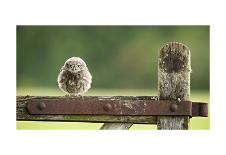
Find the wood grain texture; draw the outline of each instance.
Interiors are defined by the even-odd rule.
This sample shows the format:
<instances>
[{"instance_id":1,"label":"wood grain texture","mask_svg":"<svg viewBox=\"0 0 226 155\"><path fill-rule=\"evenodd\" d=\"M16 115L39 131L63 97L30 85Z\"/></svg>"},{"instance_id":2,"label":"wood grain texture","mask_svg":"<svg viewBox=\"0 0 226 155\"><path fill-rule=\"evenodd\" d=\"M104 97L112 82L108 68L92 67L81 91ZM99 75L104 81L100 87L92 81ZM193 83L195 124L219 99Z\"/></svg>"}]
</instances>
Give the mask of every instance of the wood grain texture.
<instances>
[{"instance_id":1,"label":"wood grain texture","mask_svg":"<svg viewBox=\"0 0 226 155\"><path fill-rule=\"evenodd\" d=\"M127 130L134 124L132 123L103 123L105 124L101 126L103 127L100 128L100 130Z\"/></svg>"},{"instance_id":2,"label":"wood grain texture","mask_svg":"<svg viewBox=\"0 0 226 155\"><path fill-rule=\"evenodd\" d=\"M29 100L34 99L59 99L66 98L64 99L69 99L71 98L62 97L56 96L58 97L52 96L19 96L17 97L16 110L16 119L19 121L60 121L69 122L73 121L80 122L99 122L103 123L107 122L122 123L138 123L147 124L156 124L156 117L154 116L119 116L99 115L91 115L93 116L87 115L30 115L27 110L26 106ZM102 99L106 99L106 98L110 100L117 99L130 99L132 98L128 96L115 96L111 97L101 96L86 96L82 98L87 98L95 100ZM141 96L137 97L132 97L134 99L142 100L149 99L153 99L156 97L146 96Z\"/></svg>"},{"instance_id":3,"label":"wood grain texture","mask_svg":"<svg viewBox=\"0 0 226 155\"><path fill-rule=\"evenodd\" d=\"M190 98L190 75L191 71L190 52L189 48L182 44L177 42L171 42L162 47L160 51L158 63L158 86L159 98L162 99L178 100L178 102L184 100L189 100ZM177 116L159 116L157 119L157 129L162 130L171 130L173 129L184 130L188 129L189 123L189 117Z\"/></svg>"},{"instance_id":4,"label":"wood grain texture","mask_svg":"<svg viewBox=\"0 0 226 155\"><path fill-rule=\"evenodd\" d=\"M100 130L129 130L132 126L134 122L132 123L105 123L101 126Z\"/></svg>"}]
</instances>

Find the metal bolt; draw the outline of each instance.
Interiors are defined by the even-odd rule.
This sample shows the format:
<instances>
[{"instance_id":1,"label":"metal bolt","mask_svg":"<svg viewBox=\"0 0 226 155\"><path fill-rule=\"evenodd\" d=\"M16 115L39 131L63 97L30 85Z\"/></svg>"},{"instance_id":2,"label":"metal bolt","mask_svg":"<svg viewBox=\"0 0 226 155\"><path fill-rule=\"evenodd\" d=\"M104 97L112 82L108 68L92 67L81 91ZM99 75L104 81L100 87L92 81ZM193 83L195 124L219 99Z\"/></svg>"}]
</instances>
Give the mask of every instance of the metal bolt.
<instances>
[{"instance_id":1,"label":"metal bolt","mask_svg":"<svg viewBox=\"0 0 226 155\"><path fill-rule=\"evenodd\" d=\"M42 102L41 101L38 105L38 109L40 110L44 110L46 108L46 104Z\"/></svg>"},{"instance_id":2,"label":"metal bolt","mask_svg":"<svg viewBox=\"0 0 226 155\"><path fill-rule=\"evenodd\" d=\"M177 111L178 107L178 105L176 104L172 104L170 107L170 111L173 112Z\"/></svg>"},{"instance_id":3,"label":"metal bolt","mask_svg":"<svg viewBox=\"0 0 226 155\"><path fill-rule=\"evenodd\" d=\"M108 112L109 111L112 109L112 105L108 103L104 105L103 109Z\"/></svg>"}]
</instances>

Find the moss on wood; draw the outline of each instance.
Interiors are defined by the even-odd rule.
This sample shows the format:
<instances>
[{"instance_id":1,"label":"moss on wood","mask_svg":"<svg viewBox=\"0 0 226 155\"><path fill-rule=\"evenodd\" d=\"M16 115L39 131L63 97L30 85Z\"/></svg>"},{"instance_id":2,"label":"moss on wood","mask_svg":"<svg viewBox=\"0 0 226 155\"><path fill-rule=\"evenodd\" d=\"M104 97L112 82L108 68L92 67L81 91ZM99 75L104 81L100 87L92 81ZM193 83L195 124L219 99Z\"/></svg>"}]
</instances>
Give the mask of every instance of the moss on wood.
<instances>
[{"instance_id":1,"label":"moss on wood","mask_svg":"<svg viewBox=\"0 0 226 155\"><path fill-rule=\"evenodd\" d=\"M172 42L163 46L160 51L158 63L158 86L159 98L162 99L179 100L177 101L185 100L189 100L190 98L190 75L191 71L190 52L189 48L182 44L177 42ZM157 128L160 129L188 129L189 119L189 117L180 117L172 116L168 117L164 116L159 116L157 120Z\"/></svg>"}]
</instances>

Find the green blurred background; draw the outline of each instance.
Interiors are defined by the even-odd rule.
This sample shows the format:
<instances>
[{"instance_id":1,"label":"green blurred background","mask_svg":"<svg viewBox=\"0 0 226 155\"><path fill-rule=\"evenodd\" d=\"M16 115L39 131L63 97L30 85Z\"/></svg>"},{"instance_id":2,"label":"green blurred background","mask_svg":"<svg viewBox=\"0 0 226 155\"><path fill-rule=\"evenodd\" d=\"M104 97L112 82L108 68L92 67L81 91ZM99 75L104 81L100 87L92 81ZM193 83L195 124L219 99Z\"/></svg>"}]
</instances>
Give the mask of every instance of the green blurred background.
<instances>
[{"instance_id":1,"label":"green blurred background","mask_svg":"<svg viewBox=\"0 0 226 155\"><path fill-rule=\"evenodd\" d=\"M191 50L192 69L191 80L191 98L192 100L209 102L209 26L17 26L17 41L17 95L64 95L58 88L56 79L60 68L68 57L77 56L85 60L93 77L92 89L85 95L150 95L152 96L157 95L157 65L158 51L166 42L176 41L186 44ZM22 122L17 122L17 129L97 129L102 123L72 123L40 122ZM191 129L209 129L210 123L209 118L191 118ZM155 125L134 125L131 129L156 129Z\"/></svg>"}]
</instances>

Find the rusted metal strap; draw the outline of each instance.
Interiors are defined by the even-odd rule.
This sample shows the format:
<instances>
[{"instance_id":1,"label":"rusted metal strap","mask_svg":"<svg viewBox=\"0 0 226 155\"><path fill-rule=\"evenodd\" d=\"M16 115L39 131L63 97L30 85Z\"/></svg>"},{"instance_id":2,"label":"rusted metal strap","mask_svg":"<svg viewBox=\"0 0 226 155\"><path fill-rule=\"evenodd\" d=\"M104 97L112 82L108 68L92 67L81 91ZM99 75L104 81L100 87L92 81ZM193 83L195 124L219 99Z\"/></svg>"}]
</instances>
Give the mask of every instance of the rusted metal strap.
<instances>
[{"instance_id":1,"label":"rusted metal strap","mask_svg":"<svg viewBox=\"0 0 226 155\"><path fill-rule=\"evenodd\" d=\"M197 116L208 117L208 104L207 103L197 102L192 102L192 117L193 117Z\"/></svg>"},{"instance_id":2,"label":"rusted metal strap","mask_svg":"<svg viewBox=\"0 0 226 155\"><path fill-rule=\"evenodd\" d=\"M56 98L58 99L51 98L41 99L37 98L31 99L27 101L27 109L30 114L53 114L82 115L101 115L136 116L191 116L189 117L200 116L204 117L208 116L208 103L202 103L187 101L183 101L161 100L141 99L140 101L138 97L128 97L123 99L117 98L114 99L101 97L103 98Z\"/></svg>"}]
</instances>

